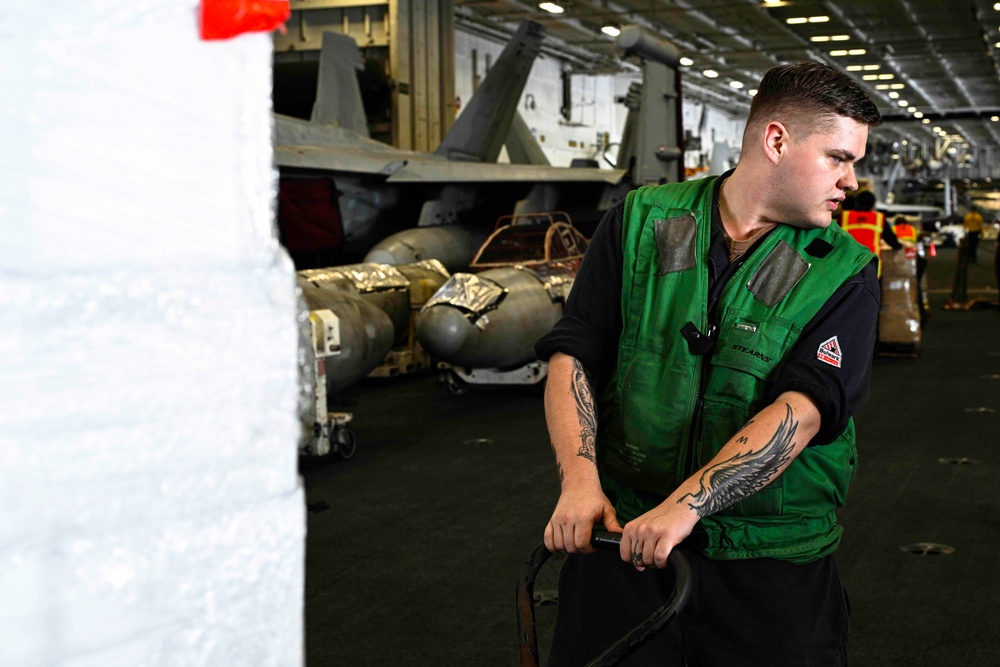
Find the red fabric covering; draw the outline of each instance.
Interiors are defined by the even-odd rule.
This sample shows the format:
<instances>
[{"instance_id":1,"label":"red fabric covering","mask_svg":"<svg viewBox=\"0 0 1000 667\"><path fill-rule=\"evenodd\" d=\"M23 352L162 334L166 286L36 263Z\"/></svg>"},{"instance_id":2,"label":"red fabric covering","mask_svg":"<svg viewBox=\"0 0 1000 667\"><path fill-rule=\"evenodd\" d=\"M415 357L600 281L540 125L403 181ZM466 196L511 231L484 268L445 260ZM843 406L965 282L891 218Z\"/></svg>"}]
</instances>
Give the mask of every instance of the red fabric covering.
<instances>
[{"instance_id":1,"label":"red fabric covering","mask_svg":"<svg viewBox=\"0 0 1000 667\"><path fill-rule=\"evenodd\" d=\"M336 194L332 181L327 178L302 179L280 178L279 182L278 205L278 220L283 244L290 252L318 252L339 247L343 238L343 231L335 198Z\"/></svg>"},{"instance_id":2,"label":"red fabric covering","mask_svg":"<svg viewBox=\"0 0 1000 667\"><path fill-rule=\"evenodd\" d=\"M291 13L290 0L201 0L200 29L202 40L228 39L246 32L267 31L283 28Z\"/></svg>"}]
</instances>

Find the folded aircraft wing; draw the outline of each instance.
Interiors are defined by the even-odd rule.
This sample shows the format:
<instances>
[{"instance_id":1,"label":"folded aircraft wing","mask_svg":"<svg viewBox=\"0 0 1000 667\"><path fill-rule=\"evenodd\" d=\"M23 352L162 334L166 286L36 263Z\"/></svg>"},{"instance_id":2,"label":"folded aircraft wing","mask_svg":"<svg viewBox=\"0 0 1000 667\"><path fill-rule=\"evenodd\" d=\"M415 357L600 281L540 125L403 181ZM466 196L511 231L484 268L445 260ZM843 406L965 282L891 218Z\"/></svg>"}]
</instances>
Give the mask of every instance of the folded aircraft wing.
<instances>
[{"instance_id":1,"label":"folded aircraft wing","mask_svg":"<svg viewBox=\"0 0 1000 667\"><path fill-rule=\"evenodd\" d=\"M388 152L374 152L366 146L345 144L339 147L307 145L293 145L275 146L274 159L277 166L343 173L352 173L389 176L407 163L404 157Z\"/></svg>"},{"instance_id":2,"label":"folded aircraft wing","mask_svg":"<svg viewBox=\"0 0 1000 667\"><path fill-rule=\"evenodd\" d=\"M421 154L402 151L359 134L349 129L331 125L324 125L286 116L275 114L275 134L274 159L278 166L338 172L387 175L398 169L411 156L417 156Z\"/></svg>"},{"instance_id":3,"label":"folded aircraft wing","mask_svg":"<svg viewBox=\"0 0 1000 667\"><path fill-rule=\"evenodd\" d=\"M484 182L590 182L613 185L619 183L626 172L622 170L604 170L593 168L576 168L496 163L484 163L424 160L410 160L386 180L391 183L461 183Z\"/></svg>"}]
</instances>

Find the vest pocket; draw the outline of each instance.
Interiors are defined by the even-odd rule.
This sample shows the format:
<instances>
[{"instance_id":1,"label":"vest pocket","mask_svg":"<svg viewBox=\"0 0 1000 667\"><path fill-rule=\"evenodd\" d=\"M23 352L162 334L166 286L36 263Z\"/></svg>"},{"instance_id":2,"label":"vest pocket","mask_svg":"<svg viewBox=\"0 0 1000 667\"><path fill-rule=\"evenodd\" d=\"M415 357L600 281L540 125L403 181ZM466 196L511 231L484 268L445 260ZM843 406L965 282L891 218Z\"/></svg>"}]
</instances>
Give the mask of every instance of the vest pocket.
<instances>
[{"instance_id":1,"label":"vest pocket","mask_svg":"<svg viewBox=\"0 0 1000 667\"><path fill-rule=\"evenodd\" d=\"M773 380L785 352L790 348L801 332L801 328L788 321L772 316L765 317L737 309L729 309L720 327L718 344L711 360L712 367L722 367L747 373L760 380L767 381ZM751 398L743 393L743 401Z\"/></svg>"},{"instance_id":2,"label":"vest pocket","mask_svg":"<svg viewBox=\"0 0 1000 667\"><path fill-rule=\"evenodd\" d=\"M694 370L682 359L680 365L667 363L658 355L632 348L623 348L622 354L628 357L626 371L620 381L618 405L607 409L617 408L621 426L616 438L607 438L602 444L605 448L603 459L609 472L619 481L641 490L667 496L683 478L684 460L689 432L688 423L693 407L695 389L692 385Z\"/></svg>"}]
</instances>

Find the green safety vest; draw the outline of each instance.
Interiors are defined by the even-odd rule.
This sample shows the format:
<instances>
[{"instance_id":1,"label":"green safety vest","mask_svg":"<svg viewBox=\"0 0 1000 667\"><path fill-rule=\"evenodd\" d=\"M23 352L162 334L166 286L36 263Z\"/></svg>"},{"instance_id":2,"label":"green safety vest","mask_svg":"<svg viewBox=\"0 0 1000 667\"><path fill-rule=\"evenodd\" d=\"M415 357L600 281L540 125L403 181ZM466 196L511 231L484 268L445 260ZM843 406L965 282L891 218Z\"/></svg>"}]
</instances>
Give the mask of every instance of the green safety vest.
<instances>
[{"instance_id":1,"label":"green safety vest","mask_svg":"<svg viewBox=\"0 0 1000 667\"><path fill-rule=\"evenodd\" d=\"M714 177L690 182L638 188L627 197L623 225L622 329L617 366L600 398L597 446L603 486L615 500L619 521L629 521L659 504L695 471L708 462L751 417L765 407L764 395L805 326L845 281L859 272L874 256L835 224L823 229L802 229L779 224L727 282L716 306L718 333L710 355L696 355L680 332L689 321L702 333L708 332L708 269ZM797 562L812 561L835 550L843 530L836 523L835 508L842 506L857 463L853 419L834 443L805 449L770 485L729 508L700 520L709 538L705 554L716 559L771 557Z\"/></svg>"}]
</instances>

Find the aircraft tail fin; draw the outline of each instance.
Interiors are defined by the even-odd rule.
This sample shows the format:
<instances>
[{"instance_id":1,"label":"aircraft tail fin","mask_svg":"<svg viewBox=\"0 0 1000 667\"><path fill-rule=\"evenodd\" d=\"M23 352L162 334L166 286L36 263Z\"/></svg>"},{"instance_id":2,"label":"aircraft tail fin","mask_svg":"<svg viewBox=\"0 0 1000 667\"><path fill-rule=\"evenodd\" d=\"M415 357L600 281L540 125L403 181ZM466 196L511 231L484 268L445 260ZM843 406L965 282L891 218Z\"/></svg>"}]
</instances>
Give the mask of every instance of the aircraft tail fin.
<instances>
[{"instance_id":1,"label":"aircraft tail fin","mask_svg":"<svg viewBox=\"0 0 1000 667\"><path fill-rule=\"evenodd\" d=\"M449 130L435 153L450 160L482 162L495 162L507 137L533 63L540 50L544 31L541 25L532 21L523 21L463 111Z\"/></svg>"},{"instance_id":2,"label":"aircraft tail fin","mask_svg":"<svg viewBox=\"0 0 1000 667\"><path fill-rule=\"evenodd\" d=\"M508 135L505 142L511 163L516 164L528 164L549 166L550 164L544 152L519 112L515 112Z\"/></svg>"},{"instance_id":3,"label":"aircraft tail fin","mask_svg":"<svg viewBox=\"0 0 1000 667\"><path fill-rule=\"evenodd\" d=\"M731 152L728 143L716 141L713 146L708 173L711 175L720 175L730 168Z\"/></svg>"},{"instance_id":4,"label":"aircraft tail fin","mask_svg":"<svg viewBox=\"0 0 1000 667\"><path fill-rule=\"evenodd\" d=\"M639 110L642 88L642 84L637 82L631 82L623 103L628 110L617 155L616 168L632 171L636 159L637 149L637 140L639 117Z\"/></svg>"},{"instance_id":5,"label":"aircraft tail fin","mask_svg":"<svg viewBox=\"0 0 1000 667\"><path fill-rule=\"evenodd\" d=\"M354 39L346 35L325 31L323 38L315 103L311 115L311 122L343 127L369 138L369 133L356 72L363 69L364 63L359 49Z\"/></svg>"}]
</instances>

